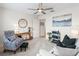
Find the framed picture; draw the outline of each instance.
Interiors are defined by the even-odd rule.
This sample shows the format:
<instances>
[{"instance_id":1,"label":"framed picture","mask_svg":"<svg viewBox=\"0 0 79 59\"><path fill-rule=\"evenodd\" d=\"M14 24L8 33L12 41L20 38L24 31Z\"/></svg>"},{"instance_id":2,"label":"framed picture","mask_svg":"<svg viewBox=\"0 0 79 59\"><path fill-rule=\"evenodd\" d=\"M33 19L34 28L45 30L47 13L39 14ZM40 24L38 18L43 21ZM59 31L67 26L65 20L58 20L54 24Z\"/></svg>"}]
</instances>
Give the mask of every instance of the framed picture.
<instances>
[{"instance_id":1,"label":"framed picture","mask_svg":"<svg viewBox=\"0 0 79 59\"><path fill-rule=\"evenodd\" d=\"M57 16L53 17L53 21L52 22L54 27L65 27L72 26L72 14L64 14L66 15Z\"/></svg>"}]
</instances>

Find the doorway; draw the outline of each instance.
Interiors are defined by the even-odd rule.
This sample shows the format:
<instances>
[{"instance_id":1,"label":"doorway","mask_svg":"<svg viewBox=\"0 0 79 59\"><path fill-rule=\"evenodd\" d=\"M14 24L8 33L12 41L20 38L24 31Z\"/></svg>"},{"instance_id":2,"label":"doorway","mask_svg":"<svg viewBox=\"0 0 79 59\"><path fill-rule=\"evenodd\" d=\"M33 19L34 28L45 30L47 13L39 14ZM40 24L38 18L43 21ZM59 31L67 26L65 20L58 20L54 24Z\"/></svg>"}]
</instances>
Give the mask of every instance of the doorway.
<instances>
[{"instance_id":1,"label":"doorway","mask_svg":"<svg viewBox=\"0 0 79 59\"><path fill-rule=\"evenodd\" d=\"M45 19L41 19L40 22L40 37L45 38L46 36L46 32L45 23Z\"/></svg>"}]
</instances>

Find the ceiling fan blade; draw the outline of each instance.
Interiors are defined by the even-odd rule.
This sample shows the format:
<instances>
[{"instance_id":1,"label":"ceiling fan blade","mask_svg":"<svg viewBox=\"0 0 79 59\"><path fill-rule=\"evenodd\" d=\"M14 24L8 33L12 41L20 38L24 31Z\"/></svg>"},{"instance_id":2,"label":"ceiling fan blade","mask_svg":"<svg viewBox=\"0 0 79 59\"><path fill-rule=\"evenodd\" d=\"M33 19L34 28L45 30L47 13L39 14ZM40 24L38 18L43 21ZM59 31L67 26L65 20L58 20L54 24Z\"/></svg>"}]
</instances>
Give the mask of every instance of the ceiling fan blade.
<instances>
[{"instance_id":1,"label":"ceiling fan blade","mask_svg":"<svg viewBox=\"0 0 79 59\"><path fill-rule=\"evenodd\" d=\"M33 9L29 8L28 10L36 10L38 9Z\"/></svg>"},{"instance_id":2,"label":"ceiling fan blade","mask_svg":"<svg viewBox=\"0 0 79 59\"><path fill-rule=\"evenodd\" d=\"M47 13L45 11L49 10L50 12L54 12L53 8L48 7L50 8L43 8L43 3L39 3L38 6L38 8L32 9L33 8L28 8L28 10L31 10L36 11L34 14L40 13L45 14Z\"/></svg>"},{"instance_id":3,"label":"ceiling fan blade","mask_svg":"<svg viewBox=\"0 0 79 59\"><path fill-rule=\"evenodd\" d=\"M54 8L46 8L44 9L44 7L42 10L50 10Z\"/></svg>"},{"instance_id":4,"label":"ceiling fan blade","mask_svg":"<svg viewBox=\"0 0 79 59\"><path fill-rule=\"evenodd\" d=\"M38 11L34 13L35 14L39 13L38 12Z\"/></svg>"},{"instance_id":5,"label":"ceiling fan blade","mask_svg":"<svg viewBox=\"0 0 79 59\"><path fill-rule=\"evenodd\" d=\"M42 12L43 14L47 14L43 11Z\"/></svg>"}]
</instances>

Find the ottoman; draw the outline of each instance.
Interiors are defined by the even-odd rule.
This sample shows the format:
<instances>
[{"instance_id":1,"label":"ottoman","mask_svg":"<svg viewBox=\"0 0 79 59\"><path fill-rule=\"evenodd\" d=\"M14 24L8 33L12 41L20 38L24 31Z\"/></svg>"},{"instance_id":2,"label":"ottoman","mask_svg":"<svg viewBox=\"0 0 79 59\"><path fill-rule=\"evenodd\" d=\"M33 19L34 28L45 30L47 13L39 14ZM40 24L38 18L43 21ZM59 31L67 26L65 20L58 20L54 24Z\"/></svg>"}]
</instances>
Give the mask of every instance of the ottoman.
<instances>
[{"instance_id":1,"label":"ottoman","mask_svg":"<svg viewBox=\"0 0 79 59\"><path fill-rule=\"evenodd\" d=\"M28 49L28 42L24 42L20 47L21 52L24 48L25 52L27 47Z\"/></svg>"}]
</instances>

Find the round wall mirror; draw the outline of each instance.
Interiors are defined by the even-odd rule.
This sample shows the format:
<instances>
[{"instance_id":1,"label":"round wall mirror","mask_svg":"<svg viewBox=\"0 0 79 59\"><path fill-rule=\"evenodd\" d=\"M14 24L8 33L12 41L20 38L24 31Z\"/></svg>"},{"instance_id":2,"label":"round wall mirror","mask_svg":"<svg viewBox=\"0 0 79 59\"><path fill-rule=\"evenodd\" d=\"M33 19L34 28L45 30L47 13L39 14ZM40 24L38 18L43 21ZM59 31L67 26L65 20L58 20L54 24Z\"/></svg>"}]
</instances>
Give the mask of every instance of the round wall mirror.
<instances>
[{"instance_id":1,"label":"round wall mirror","mask_svg":"<svg viewBox=\"0 0 79 59\"><path fill-rule=\"evenodd\" d=\"M26 19L20 19L18 22L19 27L22 28L26 28L28 24L28 23Z\"/></svg>"}]
</instances>

